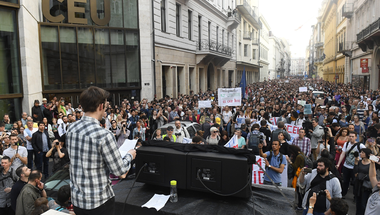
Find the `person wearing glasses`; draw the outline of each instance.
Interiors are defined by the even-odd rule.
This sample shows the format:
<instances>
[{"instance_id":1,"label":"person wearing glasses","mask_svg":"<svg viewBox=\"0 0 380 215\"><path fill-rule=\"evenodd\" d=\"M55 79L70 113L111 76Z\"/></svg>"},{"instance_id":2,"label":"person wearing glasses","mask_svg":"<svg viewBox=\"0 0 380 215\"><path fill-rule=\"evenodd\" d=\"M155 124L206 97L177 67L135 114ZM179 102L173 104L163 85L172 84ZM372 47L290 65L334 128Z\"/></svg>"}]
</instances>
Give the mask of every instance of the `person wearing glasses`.
<instances>
[{"instance_id":1,"label":"person wearing glasses","mask_svg":"<svg viewBox=\"0 0 380 215\"><path fill-rule=\"evenodd\" d=\"M166 130L167 132L167 134L162 135L162 137L163 141L165 137L169 137L171 142L176 142L176 137L173 133L173 129L175 129L171 126L168 126Z\"/></svg>"},{"instance_id":2,"label":"person wearing glasses","mask_svg":"<svg viewBox=\"0 0 380 215\"><path fill-rule=\"evenodd\" d=\"M211 135L207 136L206 140L206 144L213 145L218 145L218 143L220 139L219 132L218 128L214 127L211 127L210 130L210 134Z\"/></svg>"},{"instance_id":3,"label":"person wearing glasses","mask_svg":"<svg viewBox=\"0 0 380 215\"><path fill-rule=\"evenodd\" d=\"M190 136L187 130L188 129L183 128L181 124L181 121L180 120L176 120L175 123L175 127L173 131L173 132L176 137L176 142L182 143L184 137L188 137Z\"/></svg>"}]
</instances>

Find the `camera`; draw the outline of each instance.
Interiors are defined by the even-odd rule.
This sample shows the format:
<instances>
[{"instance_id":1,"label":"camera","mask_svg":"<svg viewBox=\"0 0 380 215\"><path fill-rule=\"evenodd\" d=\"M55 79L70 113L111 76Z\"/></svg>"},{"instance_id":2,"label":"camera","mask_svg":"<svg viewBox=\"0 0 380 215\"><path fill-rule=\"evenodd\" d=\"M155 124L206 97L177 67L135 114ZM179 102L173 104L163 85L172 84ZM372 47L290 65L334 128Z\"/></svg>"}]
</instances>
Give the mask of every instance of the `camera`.
<instances>
[{"instance_id":1,"label":"camera","mask_svg":"<svg viewBox=\"0 0 380 215\"><path fill-rule=\"evenodd\" d=\"M56 145L59 145L59 141L58 142L57 140Z\"/></svg>"},{"instance_id":2,"label":"camera","mask_svg":"<svg viewBox=\"0 0 380 215\"><path fill-rule=\"evenodd\" d=\"M353 154L355 158L359 157L359 152L355 151Z\"/></svg>"},{"instance_id":3,"label":"camera","mask_svg":"<svg viewBox=\"0 0 380 215\"><path fill-rule=\"evenodd\" d=\"M180 131L179 133L175 133L176 136L181 136L181 135Z\"/></svg>"},{"instance_id":4,"label":"camera","mask_svg":"<svg viewBox=\"0 0 380 215\"><path fill-rule=\"evenodd\" d=\"M318 195L325 196L326 194L327 193L323 190L319 190L321 191L317 192L317 197Z\"/></svg>"},{"instance_id":5,"label":"camera","mask_svg":"<svg viewBox=\"0 0 380 215\"><path fill-rule=\"evenodd\" d=\"M125 122L123 125L124 129L126 126Z\"/></svg>"}]
</instances>

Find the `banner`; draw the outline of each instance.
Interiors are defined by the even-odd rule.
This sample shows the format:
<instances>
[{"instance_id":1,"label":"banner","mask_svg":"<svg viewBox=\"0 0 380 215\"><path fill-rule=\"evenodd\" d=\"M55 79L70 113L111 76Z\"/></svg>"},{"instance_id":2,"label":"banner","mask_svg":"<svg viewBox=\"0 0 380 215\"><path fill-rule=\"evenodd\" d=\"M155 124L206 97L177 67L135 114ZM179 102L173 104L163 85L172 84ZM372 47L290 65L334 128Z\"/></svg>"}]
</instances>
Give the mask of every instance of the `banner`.
<instances>
[{"instance_id":1,"label":"banner","mask_svg":"<svg viewBox=\"0 0 380 215\"><path fill-rule=\"evenodd\" d=\"M203 101L198 101L198 108L212 108L211 101L212 100L207 100Z\"/></svg>"},{"instance_id":2,"label":"banner","mask_svg":"<svg viewBox=\"0 0 380 215\"><path fill-rule=\"evenodd\" d=\"M305 100L298 100L298 104L303 106L307 103L306 102Z\"/></svg>"},{"instance_id":3,"label":"banner","mask_svg":"<svg viewBox=\"0 0 380 215\"><path fill-rule=\"evenodd\" d=\"M277 125L277 122L279 117L274 117L270 118L270 120L271 124L272 122L272 125Z\"/></svg>"},{"instance_id":4,"label":"banner","mask_svg":"<svg viewBox=\"0 0 380 215\"><path fill-rule=\"evenodd\" d=\"M218 106L241 106L241 99L242 97L241 92L241 88L218 88Z\"/></svg>"},{"instance_id":5,"label":"banner","mask_svg":"<svg viewBox=\"0 0 380 215\"><path fill-rule=\"evenodd\" d=\"M264 177L265 173L260 169L258 165L260 165L265 171L265 159L261 157L256 155L256 164L253 164L252 167L252 184L263 184L264 182ZM283 173L281 173L281 186L283 187L287 187L288 183L288 177L287 172L288 162L285 166ZM287 162L286 159L285 162Z\"/></svg>"},{"instance_id":6,"label":"banner","mask_svg":"<svg viewBox=\"0 0 380 215\"><path fill-rule=\"evenodd\" d=\"M299 87L299 92L307 92L307 87Z\"/></svg>"}]
</instances>

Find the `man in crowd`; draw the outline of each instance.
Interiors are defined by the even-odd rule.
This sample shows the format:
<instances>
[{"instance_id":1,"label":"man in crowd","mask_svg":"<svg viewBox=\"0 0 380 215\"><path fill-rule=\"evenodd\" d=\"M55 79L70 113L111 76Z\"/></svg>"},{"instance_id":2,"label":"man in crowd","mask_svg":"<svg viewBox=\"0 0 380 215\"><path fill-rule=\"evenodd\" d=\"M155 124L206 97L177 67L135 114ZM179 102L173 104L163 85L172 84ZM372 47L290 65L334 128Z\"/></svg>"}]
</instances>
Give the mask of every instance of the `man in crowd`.
<instances>
[{"instance_id":1,"label":"man in crowd","mask_svg":"<svg viewBox=\"0 0 380 215\"><path fill-rule=\"evenodd\" d=\"M264 158L265 159L266 173L264 177L264 184L269 185L273 185L272 180L277 186L281 186L281 174L283 171L286 165L286 159L285 155L282 155L279 150L281 146L278 140L274 140L273 142L272 140L272 151L268 151L264 153L262 152L263 145L262 143L258 146L260 154L260 156ZM268 177L269 175L270 179Z\"/></svg>"},{"instance_id":2,"label":"man in crowd","mask_svg":"<svg viewBox=\"0 0 380 215\"><path fill-rule=\"evenodd\" d=\"M23 112L22 115L21 119L22 125L24 128L26 126L27 122L27 118L28 116L26 112Z\"/></svg>"},{"instance_id":3,"label":"man in crowd","mask_svg":"<svg viewBox=\"0 0 380 215\"><path fill-rule=\"evenodd\" d=\"M43 117L43 114L41 106L39 104L39 100L35 100L34 103L34 107L33 105L31 112L32 110L32 117L34 122L37 122L42 121Z\"/></svg>"},{"instance_id":4,"label":"man in crowd","mask_svg":"<svg viewBox=\"0 0 380 215\"><path fill-rule=\"evenodd\" d=\"M114 214L115 206L115 202L114 193L109 182L109 173L119 176L123 175L129 171L132 161L136 157L136 152L133 148L122 158L117 148L115 136L112 133L99 126L99 120L101 120L106 108L107 100L110 94L106 91L97 87L92 86L82 92L80 96L80 102L86 115L81 120L70 125L66 135L66 142L71 161L70 170L70 178L71 196L75 214L79 215L84 214Z\"/></svg>"},{"instance_id":5,"label":"man in crowd","mask_svg":"<svg viewBox=\"0 0 380 215\"><path fill-rule=\"evenodd\" d=\"M42 173L42 163L43 165L43 173L45 177L45 181L48 177L49 173L48 165L50 160L46 157L46 153L50 150L51 146L51 141L49 140L49 136L48 133L45 129L44 130L45 126L43 122L39 122L38 125L38 131L33 134L31 142L32 144L35 155L35 159L36 169L41 171Z\"/></svg>"},{"instance_id":6,"label":"man in crowd","mask_svg":"<svg viewBox=\"0 0 380 215\"><path fill-rule=\"evenodd\" d=\"M206 117L205 121L201 126L201 130L204 131L203 138L205 139L211 134L210 131L211 126L210 122L211 124L211 119L208 117Z\"/></svg>"},{"instance_id":7,"label":"man in crowd","mask_svg":"<svg viewBox=\"0 0 380 215\"><path fill-rule=\"evenodd\" d=\"M28 179L31 172L31 171L27 166L23 165L21 166L19 166L16 170L16 174L19 178L19 179L13 186L11 192L11 206L14 212L16 209L17 199L23 187L28 183Z\"/></svg>"},{"instance_id":8,"label":"man in crowd","mask_svg":"<svg viewBox=\"0 0 380 215\"><path fill-rule=\"evenodd\" d=\"M347 215L349 210L349 207L347 203L343 200L339 198L331 198L330 194L326 192L326 197L330 202L330 209L324 213L321 214L336 215ZM313 196L309 198L309 207L307 213L307 215L313 215L314 213L314 209L317 199L317 194L313 192Z\"/></svg>"},{"instance_id":9,"label":"man in crowd","mask_svg":"<svg viewBox=\"0 0 380 215\"><path fill-rule=\"evenodd\" d=\"M270 139L272 135L272 133L269 127L268 128L268 124L266 120L264 119L263 118L260 122L261 127L260 127L259 131L263 133L265 135L266 139L265 138L266 143L266 147L263 147L263 152L270 151L272 149L271 144L271 139Z\"/></svg>"},{"instance_id":10,"label":"man in crowd","mask_svg":"<svg viewBox=\"0 0 380 215\"><path fill-rule=\"evenodd\" d=\"M309 200L313 193L318 193L318 197L313 207L314 213L317 215L322 214L330 208L330 203L327 197L330 193L331 198L342 198L340 182L337 177L334 176L330 171L332 165L329 159L325 158L321 158L317 160L317 168L312 170L312 172L306 175L306 167L302 169L299 178L299 182L302 186L306 186L306 192L303 201L302 205L304 209L303 214L306 214L308 209L310 205Z\"/></svg>"},{"instance_id":11,"label":"man in crowd","mask_svg":"<svg viewBox=\"0 0 380 215\"><path fill-rule=\"evenodd\" d=\"M309 132L311 136L311 147L312 157L313 161L317 160L317 157L318 155L316 151L318 146L318 141L321 141L322 139L323 134L324 136L324 131L322 127L320 125L319 127L318 121L315 117L312 121L313 130L311 129L310 128Z\"/></svg>"},{"instance_id":12,"label":"man in crowd","mask_svg":"<svg viewBox=\"0 0 380 215\"><path fill-rule=\"evenodd\" d=\"M187 129L183 128L181 124L181 121L180 120L176 120L175 123L175 127L173 131L173 132L176 137L176 142L181 143L182 143L184 137L190 137L189 133L188 133Z\"/></svg>"},{"instance_id":13,"label":"man in crowd","mask_svg":"<svg viewBox=\"0 0 380 215\"><path fill-rule=\"evenodd\" d=\"M6 124L11 124L11 122L8 114L4 114L3 119L3 123Z\"/></svg>"},{"instance_id":14,"label":"man in crowd","mask_svg":"<svg viewBox=\"0 0 380 215\"><path fill-rule=\"evenodd\" d=\"M163 135L162 134L162 139L164 139L166 137L170 138L171 143L172 142L176 142L177 137L173 133L174 128L172 126L168 126L166 130L167 132L167 134Z\"/></svg>"},{"instance_id":15,"label":"man in crowd","mask_svg":"<svg viewBox=\"0 0 380 215\"><path fill-rule=\"evenodd\" d=\"M14 212L11 207L11 197L10 193L12 189L13 184L17 181L17 177L14 170L11 167L11 159L7 156L5 156L1 158L0 179L0 214L5 214L10 215L14 214Z\"/></svg>"},{"instance_id":16,"label":"man in crowd","mask_svg":"<svg viewBox=\"0 0 380 215\"><path fill-rule=\"evenodd\" d=\"M246 144L248 148L249 148L253 151L255 155L260 155L259 149L258 147L259 143L263 143L263 147L265 147L267 146L266 137L263 133L259 131L260 127L259 124L253 124L251 129L252 131L247 134Z\"/></svg>"},{"instance_id":17,"label":"man in crowd","mask_svg":"<svg viewBox=\"0 0 380 215\"><path fill-rule=\"evenodd\" d=\"M18 136L15 134L11 134L10 137L11 146L3 152L3 155L11 158L11 163L12 163L11 167L15 170L20 166L28 164L27 163L27 154L28 156L27 150L25 147L21 146L19 146L18 140Z\"/></svg>"},{"instance_id":18,"label":"man in crowd","mask_svg":"<svg viewBox=\"0 0 380 215\"><path fill-rule=\"evenodd\" d=\"M354 131L350 131L349 134L348 142L344 143L342 150L342 152L339 158L339 160L336 166L338 168L342 162L345 157L345 161L344 163L342 173L343 171L343 178L342 193L343 197L346 195L350 184L350 180L354 180L355 176L354 172L355 158L355 152L358 153L361 151L359 150L366 147L362 144L356 142L357 138L357 133Z\"/></svg>"},{"instance_id":19,"label":"man in crowd","mask_svg":"<svg viewBox=\"0 0 380 215\"><path fill-rule=\"evenodd\" d=\"M279 121L281 122L278 122L277 127L278 125L278 129L274 130L272 133L272 142L274 141L278 141L278 135L281 131L282 132L284 136L286 141L290 141L291 139L291 138L290 134L286 131L285 124L283 121Z\"/></svg>"},{"instance_id":20,"label":"man in crowd","mask_svg":"<svg viewBox=\"0 0 380 215\"><path fill-rule=\"evenodd\" d=\"M44 118L45 117L46 117L49 124L52 124L53 115L53 111L51 110L52 104L53 103L47 103L43 111Z\"/></svg>"},{"instance_id":21,"label":"man in crowd","mask_svg":"<svg viewBox=\"0 0 380 215\"><path fill-rule=\"evenodd\" d=\"M33 134L39 129L34 129L33 126L33 122L32 120L28 120L27 123L27 127L24 131L24 135L27 141L27 145L26 148L28 152L28 163L27 161L28 168L32 169L33 167L34 150L31 142L32 140L32 138Z\"/></svg>"},{"instance_id":22,"label":"man in crowd","mask_svg":"<svg viewBox=\"0 0 380 215\"><path fill-rule=\"evenodd\" d=\"M309 157L311 153L311 144L310 139L305 136L305 129L301 128L300 130L299 128L299 134L298 138L294 138L292 145L298 146L307 158L308 157Z\"/></svg>"},{"instance_id":23,"label":"man in crowd","mask_svg":"<svg viewBox=\"0 0 380 215\"><path fill-rule=\"evenodd\" d=\"M63 116L62 119L63 122L60 124L59 125L58 129L58 133L60 137L64 135L65 133L66 135L68 125L71 124L68 121L68 116Z\"/></svg>"},{"instance_id":24,"label":"man in crowd","mask_svg":"<svg viewBox=\"0 0 380 215\"><path fill-rule=\"evenodd\" d=\"M17 199L16 215L30 215L32 211L33 211L35 207L34 204L35 200L41 197L43 197L47 198L47 196L46 192L44 188L44 183L41 182L42 177L42 173L38 170L33 170L30 174L28 178L28 182L22 189Z\"/></svg>"}]
</instances>

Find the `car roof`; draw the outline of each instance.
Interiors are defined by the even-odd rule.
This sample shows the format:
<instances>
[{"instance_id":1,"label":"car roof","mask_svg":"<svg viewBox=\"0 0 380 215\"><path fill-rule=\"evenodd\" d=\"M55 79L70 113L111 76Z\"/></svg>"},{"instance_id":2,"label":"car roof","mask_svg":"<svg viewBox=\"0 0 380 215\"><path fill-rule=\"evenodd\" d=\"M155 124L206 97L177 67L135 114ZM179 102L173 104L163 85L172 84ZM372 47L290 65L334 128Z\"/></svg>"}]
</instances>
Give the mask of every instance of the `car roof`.
<instances>
[{"instance_id":1,"label":"car roof","mask_svg":"<svg viewBox=\"0 0 380 215\"><path fill-rule=\"evenodd\" d=\"M171 121L173 122L170 122L166 124L161 126L160 128L168 128L166 127L170 126L174 127L175 125L175 121ZM181 121L181 124L185 126L186 127L187 127L192 124L198 124L190 121Z\"/></svg>"},{"instance_id":2,"label":"car roof","mask_svg":"<svg viewBox=\"0 0 380 215\"><path fill-rule=\"evenodd\" d=\"M324 93L322 94L326 93L322 91L314 91L311 93L317 94L315 93L319 94Z\"/></svg>"}]
</instances>

